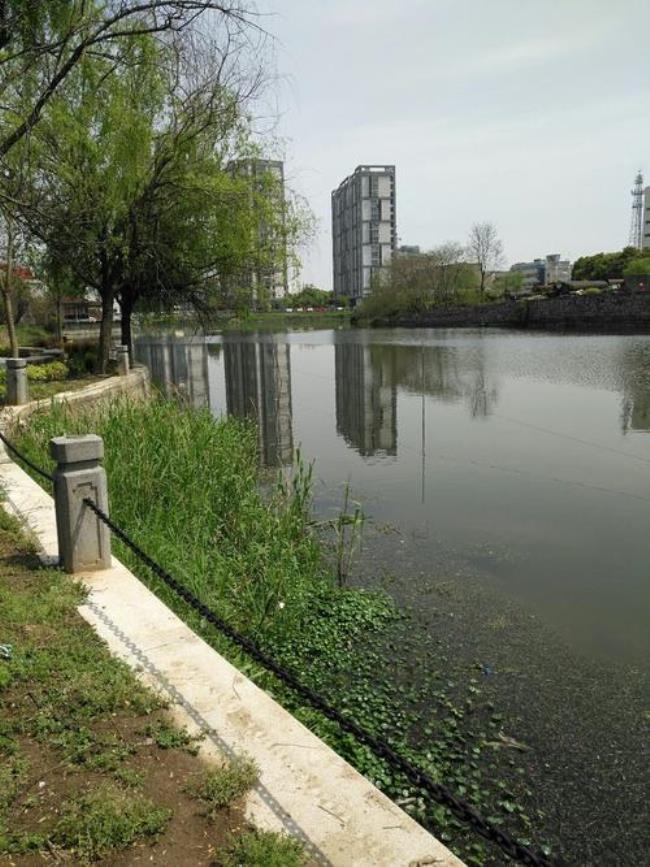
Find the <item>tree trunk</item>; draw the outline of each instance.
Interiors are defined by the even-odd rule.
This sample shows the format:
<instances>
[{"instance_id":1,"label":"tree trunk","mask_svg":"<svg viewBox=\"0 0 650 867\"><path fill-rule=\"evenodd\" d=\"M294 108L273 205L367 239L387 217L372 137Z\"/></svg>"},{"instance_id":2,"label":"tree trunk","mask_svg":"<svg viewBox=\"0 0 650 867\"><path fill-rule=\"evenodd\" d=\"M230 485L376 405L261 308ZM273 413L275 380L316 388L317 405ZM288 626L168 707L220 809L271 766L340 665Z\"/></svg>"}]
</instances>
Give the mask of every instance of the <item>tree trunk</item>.
<instances>
[{"instance_id":1,"label":"tree trunk","mask_svg":"<svg viewBox=\"0 0 650 867\"><path fill-rule=\"evenodd\" d=\"M100 333L97 362L96 367L96 372L102 374L107 372L112 335L113 317L113 309L114 291L103 293L102 304L102 315L100 327Z\"/></svg>"},{"instance_id":2,"label":"tree trunk","mask_svg":"<svg viewBox=\"0 0 650 867\"><path fill-rule=\"evenodd\" d=\"M15 321L13 305L12 284L12 276L14 265L14 241L12 221L10 217L6 217L7 246L6 265L4 284L2 289L5 308L5 317L11 353L11 357L17 358L19 354L18 344L15 327Z\"/></svg>"},{"instance_id":3,"label":"tree trunk","mask_svg":"<svg viewBox=\"0 0 650 867\"><path fill-rule=\"evenodd\" d=\"M56 338L58 343L62 345L63 339L63 305L62 296L57 292L55 300L55 306Z\"/></svg>"},{"instance_id":4,"label":"tree trunk","mask_svg":"<svg viewBox=\"0 0 650 867\"><path fill-rule=\"evenodd\" d=\"M130 364L132 364L133 360L132 335L132 322L133 304L129 301L123 299L121 302L121 343L128 347Z\"/></svg>"}]
</instances>

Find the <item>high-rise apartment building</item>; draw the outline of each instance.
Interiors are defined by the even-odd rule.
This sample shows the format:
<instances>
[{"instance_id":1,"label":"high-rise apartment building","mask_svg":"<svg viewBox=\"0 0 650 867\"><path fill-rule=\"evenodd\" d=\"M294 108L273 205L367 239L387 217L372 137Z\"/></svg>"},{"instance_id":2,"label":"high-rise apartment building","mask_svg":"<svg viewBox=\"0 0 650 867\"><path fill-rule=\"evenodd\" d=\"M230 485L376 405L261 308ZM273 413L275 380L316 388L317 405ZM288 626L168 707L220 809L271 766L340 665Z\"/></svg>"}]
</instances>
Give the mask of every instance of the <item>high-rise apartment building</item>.
<instances>
[{"instance_id":1,"label":"high-rise apartment building","mask_svg":"<svg viewBox=\"0 0 650 867\"><path fill-rule=\"evenodd\" d=\"M332 192L333 287L335 296L346 296L359 299L370 292L373 278L389 263L396 247L396 204L395 165L361 165Z\"/></svg>"},{"instance_id":2,"label":"high-rise apartment building","mask_svg":"<svg viewBox=\"0 0 650 867\"><path fill-rule=\"evenodd\" d=\"M275 211L275 216L272 223L261 217L256 228L257 235L258 261L240 279L241 285L251 288L253 298L256 302L284 297L288 291L288 266L287 243L284 221L286 209L284 167L281 160L247 159L231 163L229 169L236 176L249 178L251 182L251 190L268 197Z\"/></svg>"}]
</instances>

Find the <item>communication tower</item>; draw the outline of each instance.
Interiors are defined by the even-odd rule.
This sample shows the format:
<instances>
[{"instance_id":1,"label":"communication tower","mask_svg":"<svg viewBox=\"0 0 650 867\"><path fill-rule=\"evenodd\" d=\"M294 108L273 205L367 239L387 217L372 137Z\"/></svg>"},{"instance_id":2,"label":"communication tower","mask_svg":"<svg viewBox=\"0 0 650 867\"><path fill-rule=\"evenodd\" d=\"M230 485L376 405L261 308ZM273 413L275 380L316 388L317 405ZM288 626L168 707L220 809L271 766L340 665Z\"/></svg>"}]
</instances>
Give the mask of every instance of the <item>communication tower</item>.
<instances>
[{"instance_id":1,"label":"communication tower","mask_svg":"<svg viewBox=\"0 0 650 867\"><path fill-rule=\"evenodd\" d=\"M629 245L642 250L643 242L643 225L644 197L643 176L640 170L635 179L635 183L631 192L632 198L632 210L629 239Z\"/></svg>"}]
</instances>

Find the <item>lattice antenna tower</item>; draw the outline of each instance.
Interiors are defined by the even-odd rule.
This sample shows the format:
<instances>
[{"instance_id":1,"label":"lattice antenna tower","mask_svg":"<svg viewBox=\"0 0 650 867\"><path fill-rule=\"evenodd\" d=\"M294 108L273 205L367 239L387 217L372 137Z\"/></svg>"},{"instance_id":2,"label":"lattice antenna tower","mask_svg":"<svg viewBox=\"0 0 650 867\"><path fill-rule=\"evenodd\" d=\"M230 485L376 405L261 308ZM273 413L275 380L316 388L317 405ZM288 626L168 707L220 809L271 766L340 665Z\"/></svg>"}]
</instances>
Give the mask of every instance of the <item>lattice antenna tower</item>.
<instances>
[{"instance_id":1,"label":"lattice antenna tower","mask_svg":"<svg viewBox=\"0 0 650 867\"><path fill-rule=\"evenodd\" d=\"M629 245L642 250L643 238L643 223L644 197L643 176L640 170L635 179L635 183L631 192L632 198L632 209L629 240Z\"/></svg>"}]
</instances>

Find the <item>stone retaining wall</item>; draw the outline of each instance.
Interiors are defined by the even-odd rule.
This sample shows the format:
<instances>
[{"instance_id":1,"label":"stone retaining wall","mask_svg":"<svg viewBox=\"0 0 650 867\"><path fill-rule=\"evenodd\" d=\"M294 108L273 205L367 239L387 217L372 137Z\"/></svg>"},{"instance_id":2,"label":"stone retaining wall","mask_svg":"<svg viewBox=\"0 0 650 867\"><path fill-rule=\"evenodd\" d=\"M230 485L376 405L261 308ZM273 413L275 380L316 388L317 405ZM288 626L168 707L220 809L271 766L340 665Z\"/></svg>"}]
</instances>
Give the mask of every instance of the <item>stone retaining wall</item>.
<instances>
[{"instance_id":1,"label":"stone retaining wall","mask_svg":"<svg viewBox=\"0 0 650 867\"><path fill-rule=\"evenodd\" d=\"M520 301L510 301L466 307L437 308L425 314L372 320L372 324L382 326L425 327L504 327L557 330L632 332L650 331L650 293L627 294L611 292L606 292L599 295L587 296L566 295L542 300Z\"/></svg>"}]
</instances>

